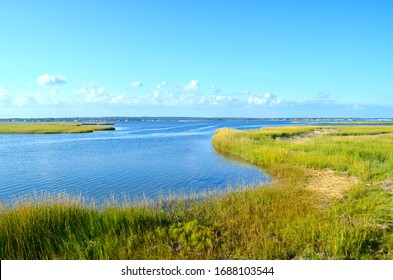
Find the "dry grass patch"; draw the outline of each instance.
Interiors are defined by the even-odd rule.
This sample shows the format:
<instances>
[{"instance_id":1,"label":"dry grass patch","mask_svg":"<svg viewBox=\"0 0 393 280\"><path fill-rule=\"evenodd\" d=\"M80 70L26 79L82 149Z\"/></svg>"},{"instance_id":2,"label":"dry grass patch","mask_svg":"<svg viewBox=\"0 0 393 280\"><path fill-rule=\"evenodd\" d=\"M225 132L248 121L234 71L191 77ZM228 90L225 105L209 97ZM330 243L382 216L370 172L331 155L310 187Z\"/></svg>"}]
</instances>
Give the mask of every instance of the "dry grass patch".
<instances>
[{"instance_id":1,"label":"dry grass patch","mask_svg":"<svg viewBox=\"0 0 393 280\"><path fill-rule=\"evenodd\" d=\"M352 176L348 176L348 174L344 172L340 173L329 169L325 170L307 170L308 178L305 183L305 188L311 190L316 191L317 196L319 197L321 201L323 206L326 206L329 202L336 201L343 199L344 192L359 183L359 181L356 177Z\"/></svg>"},{"instance_id":2,"label":"dry grass patch","mask_svg":"<svg viewBox=\"0 0 393 280\"><path fill-rule=\"evenodd\" d=\"M381 186L382 189L387 192L393 194L393 181L391 180L387 180L383 182Z\"/></svg>"},{"instance_id":3,"label":"dry grass patch","mask_svg":"<svg viewBox=\"0 0 393 280\"><path fill-rule=\"evenodd\" d=\"M326 135L337 131L337 129L327 128L325 129L317 129L305 134L306 135L300 136L288 137L284 137L276 138L277 141L293 142L295 143L300 142L304 142L309 141L316 137Z\"/></svg>"}]
</instances>

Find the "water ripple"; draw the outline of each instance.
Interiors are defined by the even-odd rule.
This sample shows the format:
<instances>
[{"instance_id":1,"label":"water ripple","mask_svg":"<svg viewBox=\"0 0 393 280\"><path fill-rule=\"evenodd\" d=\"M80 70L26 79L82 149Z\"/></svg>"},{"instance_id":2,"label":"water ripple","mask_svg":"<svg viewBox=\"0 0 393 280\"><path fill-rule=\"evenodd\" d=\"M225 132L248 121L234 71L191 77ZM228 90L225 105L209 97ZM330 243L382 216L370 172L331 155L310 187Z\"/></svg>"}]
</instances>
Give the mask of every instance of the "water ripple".
<instances>
[{"instance_id":1,"label":"water ripple","mask_svg":"<svg viewBox=\"0 0 393 280\"><path fill-rule=\"evenodd\" d=\"M166 122L134 122L116 124L116 130L86 134L32 135L0 135L0 198L5 199L30 193L46 191L51 193L65 191L71 194L81 194L98 199L102 199L123 194L129 197L147 196L155 199L159 194L201 192L218 187L232 186L241 183L265 182L269 178L256 167L228 159L216 154L211 145L211 138L217 128L231 126L237 128L257 127L264 124L242 122Z\"/></svg>"}]
</instances>

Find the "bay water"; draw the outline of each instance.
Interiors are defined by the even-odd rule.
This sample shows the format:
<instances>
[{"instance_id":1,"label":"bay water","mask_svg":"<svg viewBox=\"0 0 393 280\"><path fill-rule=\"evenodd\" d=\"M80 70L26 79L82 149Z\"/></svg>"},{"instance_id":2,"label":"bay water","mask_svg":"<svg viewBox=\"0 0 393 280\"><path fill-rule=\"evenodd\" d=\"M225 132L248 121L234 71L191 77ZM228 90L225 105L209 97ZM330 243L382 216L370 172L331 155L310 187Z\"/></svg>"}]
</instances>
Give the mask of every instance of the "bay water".
<instances>
[{"instance_id":1,"label":"bay water","mask_svg":"<svg viewBox=\"0 0 393 280\"><path fill-rule=\"evenodd\" d=\"M270 121L188 120L162 120L160 121L144 121L116 122L114 131L105 131L83 134L9 135L0 135L0 200L4 201L34 194L47 194L66 193L72 195L79 195L96 200L108 199L112 196L139 199L143 197L155 199L161 196L197 194L211 190L234 188L245 185L252 186L269 183L270 177L257 167L237 160L229 159L215 152L212 146L211 139L215 130L224 127L230 127L238 129L255 129L266 126L285 125L289 122Z\"/></svg>"}]
</instances>

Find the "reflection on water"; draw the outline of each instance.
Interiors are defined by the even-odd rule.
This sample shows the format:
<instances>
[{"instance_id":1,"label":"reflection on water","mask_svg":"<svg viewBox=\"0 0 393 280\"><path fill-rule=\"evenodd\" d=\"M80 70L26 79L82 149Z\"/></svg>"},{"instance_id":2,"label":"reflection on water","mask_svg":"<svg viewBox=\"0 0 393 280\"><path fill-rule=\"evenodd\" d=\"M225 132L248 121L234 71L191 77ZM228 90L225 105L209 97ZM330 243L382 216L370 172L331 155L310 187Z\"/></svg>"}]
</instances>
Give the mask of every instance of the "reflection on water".
<instances>
[{"instance_id":1,"label":"reflection on water","mask_svg":"<svg viewBox=\"0 0 393 280\"><path fill-rule=\"evenodd\" d=\"M215 130L222 127L232 127L240 129L247 129L270 125L278 125L282 123L217 121L182 122L176 121L162 121L158 122L132 122L116 123L116 131L105 131L86 134L22 135L0 135L0 196L2 200L36 192L66 192L72 194L80 194L97 199L104 199L113 196L144 197L153 198L170 193L178 193L187 194L243 184L268 182L268 177L256 167L237 160L230 159L216 153L212 147L211 140Z\"/></svg>"}]
</instances>

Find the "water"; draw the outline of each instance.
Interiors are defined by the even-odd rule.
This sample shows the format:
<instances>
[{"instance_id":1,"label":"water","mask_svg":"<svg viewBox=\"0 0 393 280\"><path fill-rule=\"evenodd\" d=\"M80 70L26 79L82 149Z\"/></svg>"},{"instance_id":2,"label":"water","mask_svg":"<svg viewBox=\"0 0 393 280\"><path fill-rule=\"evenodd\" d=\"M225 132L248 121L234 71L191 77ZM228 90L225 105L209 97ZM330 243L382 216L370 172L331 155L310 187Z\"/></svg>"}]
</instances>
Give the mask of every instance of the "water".
<instances>
[{"instance_id":1,"label":"water","mask_svg":"<svg viewBox=\"0 0 393 280\"><path fill-rule=\"evenodd\" d=\"M232 127L240 129L250 129L273 125L284 125L285 123L253 121L158 121L156 122L116 122L116 130L81 134L17 135L0 135L0 199L4 200L34 193L55 193L64 192L74 195L82 194L83 196L97 200L106 199L111 196L120 197L138 198L145 196L153 199L164 195L198 193L219 188L235 187L241 184L269 183L269 177L256 167L248 164L226 158L216 153L212 147L211 140L215 130L222 127Z\"/></svg>"}]
</instances>

